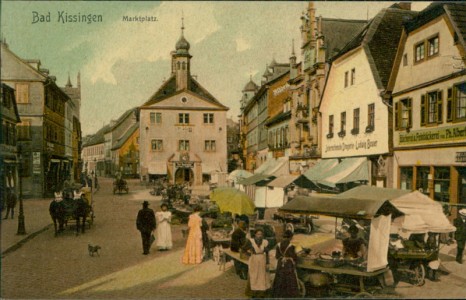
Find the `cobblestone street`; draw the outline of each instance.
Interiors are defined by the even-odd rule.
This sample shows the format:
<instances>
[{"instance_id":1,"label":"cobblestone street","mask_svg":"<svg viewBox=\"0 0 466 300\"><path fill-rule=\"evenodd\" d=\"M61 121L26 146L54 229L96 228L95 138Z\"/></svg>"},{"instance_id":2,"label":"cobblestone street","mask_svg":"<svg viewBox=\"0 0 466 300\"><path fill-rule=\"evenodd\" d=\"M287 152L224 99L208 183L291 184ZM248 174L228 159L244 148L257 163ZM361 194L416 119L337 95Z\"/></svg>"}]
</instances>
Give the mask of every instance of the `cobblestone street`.
<instances>
[{"instance_id":1,"label":"cobblestone street","mask_svg":"<svg viewBox=\"0 0 466 300\"><path fill-rule=\"evenodd\" d=\"M159 209L157 198L149 194L148 190L134 182L130 184L130 194L112 195L110 180L101 179L101 190L94 195L94 211L96 216L93 226L83 234L76 236L73 229L67 229L64 234L55 238L51 227L45 230L19 248L7 254L2 260L1 298L8 298L133 298L244 298L245 282L236 276L231 263L227 263L225 271L221 271L217 263L210 261L194 266L184 266L180 261L185 241L180 231L187 225L173 225L174 248L170 251L158 252L154 248L149 256L143 256L140 236L135 227L135 218L143 200L149 200L153 209ZM423 287L415 287L401 281L395 290L395 297L420 298L462 298L466 279L466 266L457 264L454 260L455 245L443 247L441 258L445 266L452 273L442 276L440 282L427 281ZM35 215L48 219L42 223L46 225L51 222L47 212L49 200L40 200L41 206L36 203L33 206L42 207L46 212L24 208L26 213L35 214L26 216L26 224L33 225ZM87 248L88 243L100 245L102 249L99 256L92 257L88 255ZM7 229L16 231L16 226L2 226L2 233ZM29 204L26 199L25 207ZM16 218L13 225L17 225Z\"/></svg>"}]
</instances>

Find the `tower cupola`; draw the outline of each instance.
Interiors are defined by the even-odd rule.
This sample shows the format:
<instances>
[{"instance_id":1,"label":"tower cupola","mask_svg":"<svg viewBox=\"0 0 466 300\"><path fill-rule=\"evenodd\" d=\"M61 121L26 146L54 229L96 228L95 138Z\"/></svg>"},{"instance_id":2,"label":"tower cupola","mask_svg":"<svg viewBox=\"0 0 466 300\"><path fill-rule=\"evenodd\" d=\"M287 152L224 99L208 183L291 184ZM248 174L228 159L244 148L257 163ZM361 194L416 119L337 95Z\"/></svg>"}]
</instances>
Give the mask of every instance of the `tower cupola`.
<instances>
[{"instance_id":1,"label":"tower cupola","mask_svg":"<svg viewBox=\"0 0 466 300\"><path fill-rule=\"evenodd\" d=\"M172 54L172 69L176 77L176 90L189 89L190 75L190 60L192 56L189 53L190 46L189 42L185 39L184 34L184 17L182 19L181 35L175 46L175 50Z\"/></svg>"}]
</instances>

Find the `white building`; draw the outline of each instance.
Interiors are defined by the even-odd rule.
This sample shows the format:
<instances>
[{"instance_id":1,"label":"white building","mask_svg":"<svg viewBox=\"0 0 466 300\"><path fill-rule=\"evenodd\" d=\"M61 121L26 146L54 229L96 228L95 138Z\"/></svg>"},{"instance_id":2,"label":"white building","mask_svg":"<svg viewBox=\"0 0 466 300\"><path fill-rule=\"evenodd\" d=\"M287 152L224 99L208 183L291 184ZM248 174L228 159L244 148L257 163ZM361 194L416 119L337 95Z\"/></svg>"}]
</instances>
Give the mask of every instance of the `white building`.
<instances>
[{"instance_id":1,"label":"white building","mask_svg":"<svg viewBox=\"0 0 466 300\"><path fill-rule=\"evenodd\" d=\"M392 162L390 139L389 105L383 97L396 53L399 40L402 30L402 23L405 19L414 16L412 11L391 7L379 12L357 36L353 38L333 60L324 90L320 108L322 119L322 158L337 158L345 160L351 158L355 163L348 163L348 170L339 170L342 174L328 174L332 180L326 180L334 188L345 189L349 188L354 184L368 182L373 185L392 187L392 177L390 173ZM360 157L365 159L354 159Z\"/></svg>"},{"instance_id":2,"label":"white building","mask_svg":"<svg viewBox=\"0 0 466 300\"><path fill-rule=\"evenodd\" d=\"M146 179L167 176L171 183L189 183L195 185L200 185L210 179L212 172L227 172L227 127L226 114L228 107L224 106L191 76L191 56L189 52L190 45L184 37L182 28L181 36L176 45L176 51L172 52L171 75L147 102L140 107L140 167L141 175Z\"/></svg>"}]
</instances>

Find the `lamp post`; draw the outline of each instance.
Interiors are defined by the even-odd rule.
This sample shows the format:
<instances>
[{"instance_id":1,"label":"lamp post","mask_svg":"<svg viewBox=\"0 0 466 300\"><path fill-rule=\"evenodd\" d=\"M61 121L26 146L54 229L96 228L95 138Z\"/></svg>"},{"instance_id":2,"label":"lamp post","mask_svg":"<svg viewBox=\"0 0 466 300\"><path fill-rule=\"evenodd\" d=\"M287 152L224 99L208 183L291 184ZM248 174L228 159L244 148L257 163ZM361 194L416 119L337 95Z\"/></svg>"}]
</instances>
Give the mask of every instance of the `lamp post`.
<instances>
[{"instance_id":1,"label":"lamp post","mask_svg":"<svg viewBox=\"0 0 466 300\"><path fill-rule=\"evenodd\" d=\"M20 208L19 206L18 226L17 235L26 235L24 216L23 204L22 175L23 168L22 159L22 150L20 145L17 146L18 151L19 167L19 202Z\"/></svg>"}]
</instances>

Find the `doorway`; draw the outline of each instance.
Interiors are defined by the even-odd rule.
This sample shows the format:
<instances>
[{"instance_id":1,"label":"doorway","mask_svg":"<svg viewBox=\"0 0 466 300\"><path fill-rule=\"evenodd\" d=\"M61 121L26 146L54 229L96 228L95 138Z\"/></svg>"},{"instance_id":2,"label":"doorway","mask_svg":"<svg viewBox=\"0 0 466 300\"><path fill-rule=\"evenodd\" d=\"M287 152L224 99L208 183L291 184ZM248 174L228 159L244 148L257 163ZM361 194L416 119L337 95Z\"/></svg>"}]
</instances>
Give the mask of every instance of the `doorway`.
<instances>
[{"instance_id":1,"label":"doorway","mask_svg":"<svg viewBox=\"0 0 466 300\"><path fill-rule=\"evenodd\" d=\"M189 183L191 186L194 181L194 174L191 168L179 168L175 173L175 184L180 184Z\"/></svg>"}]
</instances>

